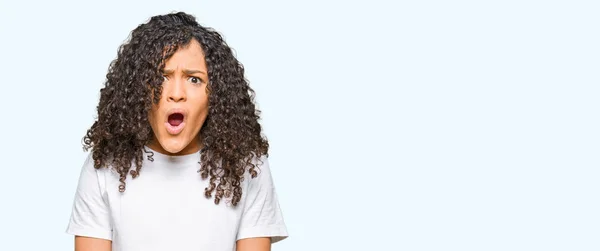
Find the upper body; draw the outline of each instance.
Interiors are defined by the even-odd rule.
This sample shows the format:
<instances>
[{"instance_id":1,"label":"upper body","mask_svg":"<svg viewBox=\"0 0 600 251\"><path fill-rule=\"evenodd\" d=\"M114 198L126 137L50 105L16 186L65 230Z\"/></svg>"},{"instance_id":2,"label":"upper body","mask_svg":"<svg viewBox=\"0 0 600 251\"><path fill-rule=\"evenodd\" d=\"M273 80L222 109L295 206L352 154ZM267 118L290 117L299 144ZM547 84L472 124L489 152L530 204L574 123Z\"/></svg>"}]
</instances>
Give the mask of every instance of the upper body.
<instances>
[{"instance_id":1,"label":"upper body","mask_svg":"<svg viewBox=\"0 0 600 251\"><path fill-rule=\"evenodd\" d=\"M235 250L237 240L261 237L268 237L271 244L285 238L287 233L273 183L268 158L254 159L259 168L259 174L253 180L247 173L241 187L245 192L237 206L225 203L216 204L204 196L204 189L208 183L198 175L200 153L176 156L170 156L146 148L146 156L140 176L128 182L127 190L122 193L118 191L119 175L109 168L95 169L90 155L86 160L82 168L71 218L68 225L67 232L74 235L110 240L113 251L143 250L147 251L170 250L199 250L228 251Z\"/></svg>"},{"instance_id":2,"label":"upper body","mask_svg":"<svg viewBox=\"0 0 600 251\"><path fill-rule=\"evenodd\" d=\"M206 250L268 251L272 243L284 239L287 234L274 188L268 161L268 141L263 136L259 113L254 104L254 92L244 76L244 69L220 34L211 28L199 25L193 16L179 12L153 17L133 30L128 40L119 48L117 57L110 65L104 87L100 91L97 119L83 138L84 150L91 150L82 169L67 233L75 235L75 251Z\"/></svg>"}]
</instances>

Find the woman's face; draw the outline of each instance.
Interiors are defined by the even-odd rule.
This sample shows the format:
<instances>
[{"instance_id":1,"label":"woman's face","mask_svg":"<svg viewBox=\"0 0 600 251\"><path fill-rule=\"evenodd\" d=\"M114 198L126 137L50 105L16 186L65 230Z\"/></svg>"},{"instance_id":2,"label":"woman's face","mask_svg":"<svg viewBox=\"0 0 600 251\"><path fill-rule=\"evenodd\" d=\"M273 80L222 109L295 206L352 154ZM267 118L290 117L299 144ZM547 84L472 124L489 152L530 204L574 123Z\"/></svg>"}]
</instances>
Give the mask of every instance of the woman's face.
<instances>
[{"instance_id":1,"label":"woman's face","mask_svg":"<svg viewBox=\"0 0 600 251\"><path fill-rule=\"evenodd\" d=\"M163 71L164 79L160 101L157 105L153 105L149 116L149 120L154 136L148 147L152 149L165 154L180 155L192 153L200 149L200 142L198 138L198 134L208 114L208 103L209 105L207 86L209 78L203 51L200 45L196 40L192 40L188 45L178 49L174 55L167 60Z\"/></svg>"}]
</instances>

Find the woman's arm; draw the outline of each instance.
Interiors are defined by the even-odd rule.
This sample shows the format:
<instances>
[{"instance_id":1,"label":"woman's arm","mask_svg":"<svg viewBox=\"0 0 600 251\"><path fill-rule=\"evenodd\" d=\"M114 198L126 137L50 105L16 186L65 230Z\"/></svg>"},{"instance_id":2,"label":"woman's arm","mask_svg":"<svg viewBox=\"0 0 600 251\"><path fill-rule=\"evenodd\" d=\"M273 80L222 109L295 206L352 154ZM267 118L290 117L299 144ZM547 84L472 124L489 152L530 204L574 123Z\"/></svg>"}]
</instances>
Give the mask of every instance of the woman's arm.
<instances>
[{"instance_id":1,"label":"woman's arm","mask_svg":"<svg viewBox=\"0 0 600 251\"><path fill-rule=\"evenodd\" d=\"M103 188L106 183L104 173L98 170L94 168L93 152L90 152L81 170L70 219L66 232L74 236L75 251L111 251L113 233L112 230L110 208L103 195L105 190Z\"/></svg>"},{"instance_id":2,"label":"woman's arm","mask_svg":"<svg viewBox=\"0 0 600 251\"><path fill-rule=\"evenodd\" d=\"M269 237L262 237L258 238L253 238L241 239L237 241L236 246L236 251L270 251L271 249L271 241Z\"/></svg>"},{"instance_id":3,"label":"woman's arm","mask_svg":"<svg viewBox=\"0 0 600 251\"><path fill-rule=\"evenodd\" d=\"M267 156L263 155L260 159L256 158L252 161L257 165L258 173L254 179L249 177L246 193L246 197L243 202L242 216L239 223L236 241L237 251L270 251L272 243L276 243L288 237L286 226L283 220L282 214L277 197L271 174Z\"/></svg>"},{"instance_id":4,"label":"woman's arm","mask_svg":"<svg viewBox=\"0 0 600 251\"><path fill-rule=\"evenodd\" d=\"M75 251L112 251L112 241L103 239L87 237L79 236L75 236Z\"/></svg>"}]
</instances>

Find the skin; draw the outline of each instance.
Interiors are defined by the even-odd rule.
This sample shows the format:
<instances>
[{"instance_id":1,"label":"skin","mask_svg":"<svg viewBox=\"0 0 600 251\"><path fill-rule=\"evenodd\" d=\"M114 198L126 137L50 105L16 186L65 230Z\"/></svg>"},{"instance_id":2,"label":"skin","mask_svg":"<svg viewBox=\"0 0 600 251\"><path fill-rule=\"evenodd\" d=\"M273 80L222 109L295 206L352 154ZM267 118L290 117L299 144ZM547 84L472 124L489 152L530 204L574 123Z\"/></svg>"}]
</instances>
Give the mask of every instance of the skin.
<instances>
[{"instance_id":1,"label":"skin","mask_svg":"<svg viewBox=\"0 0 600 251\"><path fill-rule=\"evenodd\" d=\"M262 237L260 238L251 238L238 240L236 244L236 250L239 251L270 251L271 249L271 243L270 238L266 237Z\"/></svg>"},{"instance_id":2,"label":"skin","mask_svg":"<svg viewBox=\"0 0 600 251\"><path fill-rule=\"evenodd\" d=\"M109 240L77 236L75 238L75 251L112 251L111 245L113 243ZM236 244L236 251L271 251L271 245L270 238L264 237L260 238L251 238L238 240Z\"/></svg>"},{"instance_id":3,"label":"skin","mask_svg":"<svg viewBox=\"0 0 600 251\"><path fill-rule=\"evenodd\" d=\"M149 121L155 137L147 146L151 149L164 154L173 155L181 155L190 154L200 150L202 143L198 136L200 130L208 114L208 91L207 86L209 78L203 51L200 45L196 40L192 40L187 46L181 48L165 63L162 95L158 104L153 106L149 116ZM112 241L95 238L75 236L75 251L112 251ZM271 245L270 238L266 237L249 238L236 241L236 251L271 251ZM187 114L184 118L185 125L182 131L176 135L169 134L166 128L168 110L175 108L184 109Z\"/></svg>"},{"instance_id":4,"label":"skin","mask_svg":"<svg viewBox=\"0 0 600 251\"><path fill-rule=\"evenodd\" d=\"M79 236L75 236L75 251L112 251L112 246L111 248L112 241L103 239L87 237Z\"/></svg>"},{"instance_id":5,"label":"skin","mask_svg":"<svg viewBox=\"0 0 600 251\"><path fill-rule=\"evenodd\" d=\"M207 87L209 78L203 51L200 45L196 40L192 40L188 45L180 49L170 58L166 62L163 73L165 79L163 85L162 96L158 104L153 106L149 116L149 121L154 134L153 140L149 143L148 147L160 153L172 155L181 155L190 154L200 150L201 146L198 134L208 114L209 95ZM184 119L185 126L181 132L175 136L168 133L167 128L168 115L169 109L183 109L187 113Z\"/></svg>"}]
</instances>

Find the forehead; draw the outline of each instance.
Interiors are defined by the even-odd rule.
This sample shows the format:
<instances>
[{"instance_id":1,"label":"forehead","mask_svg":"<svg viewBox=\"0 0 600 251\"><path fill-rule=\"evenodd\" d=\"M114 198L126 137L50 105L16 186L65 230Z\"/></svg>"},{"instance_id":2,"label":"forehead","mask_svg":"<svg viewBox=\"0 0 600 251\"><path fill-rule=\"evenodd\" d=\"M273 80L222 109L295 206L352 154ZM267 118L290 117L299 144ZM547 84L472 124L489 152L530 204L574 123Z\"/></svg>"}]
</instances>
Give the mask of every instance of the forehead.
<instances>
[{"instance_id":1,"label":"forehead","mask_svg":"<svg viewBox=\"0 0 600 251\"><path fill-rule=\"evenodd\" d=\"M165 62L165 69L188 68L193 68L206 69L206 65L203 51L200 44L193 38L187 45L180 46L176 52Z\"/></svg>"}]
</instances>

